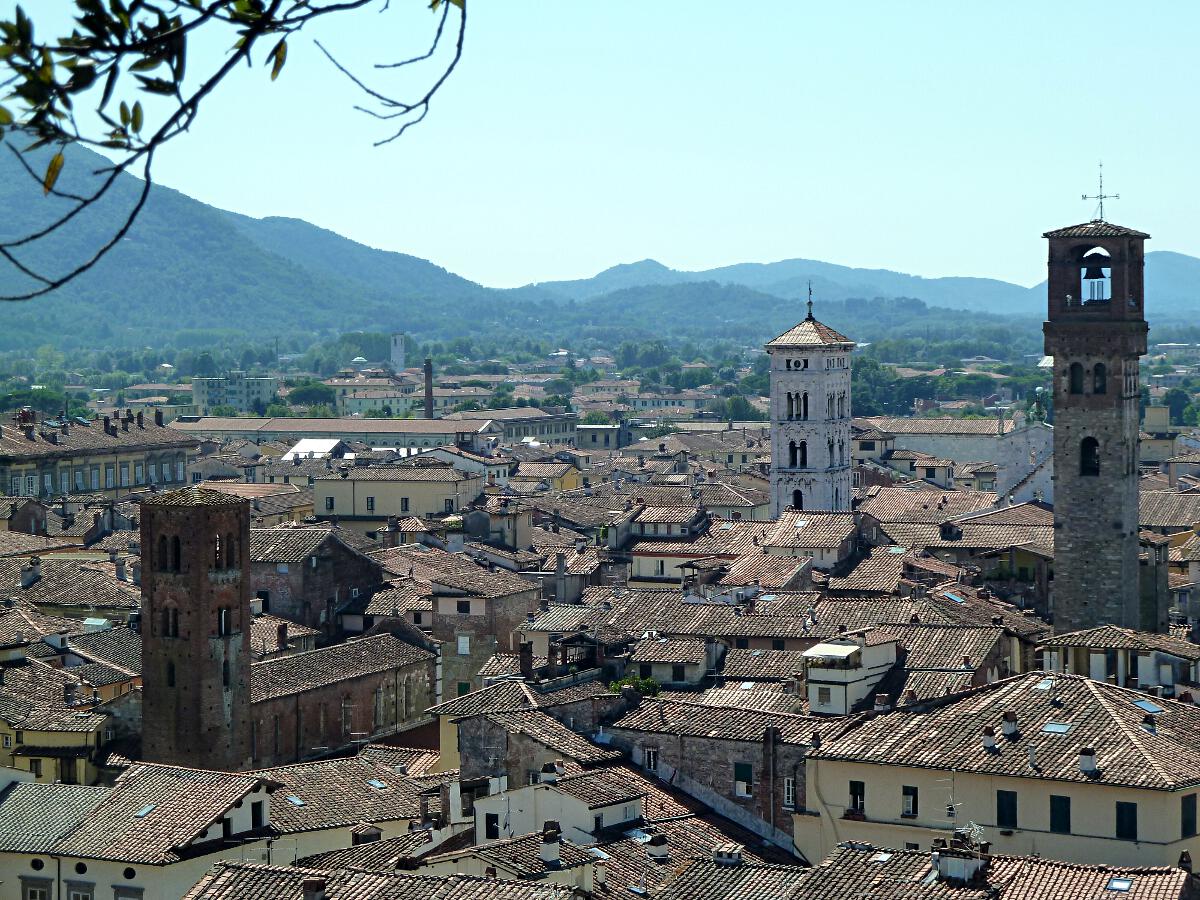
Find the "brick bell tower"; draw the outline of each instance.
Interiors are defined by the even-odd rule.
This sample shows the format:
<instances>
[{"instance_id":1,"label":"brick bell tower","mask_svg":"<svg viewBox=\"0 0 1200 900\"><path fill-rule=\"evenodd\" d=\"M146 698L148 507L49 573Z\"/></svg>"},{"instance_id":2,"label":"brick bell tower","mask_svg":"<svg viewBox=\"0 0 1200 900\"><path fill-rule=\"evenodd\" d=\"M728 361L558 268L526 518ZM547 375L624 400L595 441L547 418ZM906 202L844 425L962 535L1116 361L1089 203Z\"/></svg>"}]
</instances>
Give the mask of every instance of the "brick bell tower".
<instances>
[{"instance_id":1,"label":"brick bell tower","mask_svg":"<svg viewBox=\"0 0 1200 900\"><path fill-rule=\"evenodd\" d=\"M1165 612L1139 602L1139 357L1146 352L1148 327L1144 313L1144 243L1150 235L1100 220L1048 232L1048 317L1044 325L1045 353L1054 358L1054 480L1055 573L1053 607L1056 632L1068 632L1105 623L1151 631L1165 629Z\"/></svg>"},{"instance_id":2,"label":"brick bell tower","mask_svg":"<svg viewBox=\"0 0 1200 900\"><path fill-rule=\"evenodd\" d=\"M144 556L141 621L143 672L143 759L147 761L235 771L251 766L250 667L250 617L248 564L250 509L249 501L200 487L153 494L141 504L141 544Z\"/></svg>"}]
</instances>

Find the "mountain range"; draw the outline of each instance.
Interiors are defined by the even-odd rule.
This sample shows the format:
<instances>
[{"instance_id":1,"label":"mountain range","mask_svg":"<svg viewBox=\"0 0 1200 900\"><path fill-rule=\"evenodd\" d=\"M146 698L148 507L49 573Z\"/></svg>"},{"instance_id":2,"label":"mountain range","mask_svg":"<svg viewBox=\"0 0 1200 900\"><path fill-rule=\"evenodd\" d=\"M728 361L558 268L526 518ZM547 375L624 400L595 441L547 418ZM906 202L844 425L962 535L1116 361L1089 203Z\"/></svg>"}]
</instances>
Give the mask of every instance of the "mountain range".
<instances>
[{"instance_id":1,"label":"mountain range","mask_svg":"<svg viewBox=\"0 0 1200 900\"><path fill-rule=\"evenodd\" d=\"M514 289L489 289L416 256L371 248L302 220L274 217L258 219L214 208L169 188L157 186L127 237L89 272L46 298L0 306L0 351L50 344L66 349L90 346L202 346L234 336L254 340L293 335L316 338L352 330L405 330L421 339L450 339L484 330L493 335L556 336L588 335L601 340L619 340L624 327L641 336L723 337L756 343L795 322L810 281L822 302L911 297L930 307L965 310L989 320L1007 315L1036 320L1044 308L1044 286L1028 287L986 278L925 278L893 271L854 268L808 259L741 264L694 272L671 269L653 260L617 265L587 279L536 283ZM141 182L123 174L107 201L81 215L24 259L57 272L88 254L112 233L113 223L136 195ZM1200 259L1160 250L1147 254L1147 287L1151 315L1161 321L1194 319L1200 312ZM44 225L65 201L45 196L8 153L0 155L0 236L10 237ZM106 160L82 148L69 148L58 188L76 193L87 189ZM0 287L7 291L30 282L14 269L0 267ZM35 152L29 164L42 171L49 155Z\"/></svg>"}]
</instances>

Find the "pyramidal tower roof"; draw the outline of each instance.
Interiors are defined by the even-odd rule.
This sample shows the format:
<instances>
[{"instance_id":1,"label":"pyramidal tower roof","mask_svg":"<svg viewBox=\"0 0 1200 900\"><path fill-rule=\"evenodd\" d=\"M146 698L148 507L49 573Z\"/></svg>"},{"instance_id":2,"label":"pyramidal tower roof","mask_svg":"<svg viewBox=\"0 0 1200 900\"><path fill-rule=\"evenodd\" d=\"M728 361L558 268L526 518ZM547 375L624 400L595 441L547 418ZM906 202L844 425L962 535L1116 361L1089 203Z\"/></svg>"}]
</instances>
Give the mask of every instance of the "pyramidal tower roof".
<instances>
[{"instance_id":1,"label":"pyramidal tower roof","mask_svg":"<svg viewBox=\"0 0 1200 900\"><path fill-rule=\"evenodd\" d=\"M812 301L808 300L808 313L805 319L789 330L766 344L766 349L807 348L824 346L853 345L854 341L815 319L812 312Z\"/></svg>"}]
</instances>

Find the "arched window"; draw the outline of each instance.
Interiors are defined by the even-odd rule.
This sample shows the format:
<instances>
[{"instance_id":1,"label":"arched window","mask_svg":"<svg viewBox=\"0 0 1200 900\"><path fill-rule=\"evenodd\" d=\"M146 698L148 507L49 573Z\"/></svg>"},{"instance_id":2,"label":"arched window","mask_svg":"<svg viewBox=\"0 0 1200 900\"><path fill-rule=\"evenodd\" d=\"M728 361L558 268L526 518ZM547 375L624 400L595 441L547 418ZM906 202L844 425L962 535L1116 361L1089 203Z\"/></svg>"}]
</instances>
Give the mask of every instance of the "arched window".
<instances>
[{"instance_id":1,"label":"arched window","mask_svg":"<svg viewBox=\"0 0 1200 900\"><path fill-rule=\"evenodd\" d=\"M171 566L172 571L177 573L181 571L181 545L179 536L172 537Z\"/></svg>"},{"instance_id":2,"label":"arched window","mask_svg":"<svg viewBox=\"0 0 1200 900\"><path fill-rule=\"evenodd\" d=\"M1081 262L1081 279L1082 301L1085 305L1108 302L1112 296L1111 285L1112 262L1109 252L1100 247L1094 247L1083 255Z\"/></svg>"},{"instance_id":3,"label":"arched window","mask_svg":"<svg viewBox=\"0 0 1200 900\"><path fill-rule=\"evenodd\" d=\"M236 545L230 532L225 535L225 568L229 569L236 568L237 563Z\"/></svg>"},{"instance_id":4,"label":"arched window","mask_svg":"<svg viewBox=\"0 0 1200 900\"><path fill-rule=\"evenodd\" d=\"M1069 372L1069 393L1074 395L1084 393L1084 372L1083 367L1080 363L1076 362L1070 365Z\"/></svg>"},{"instance_id":5,"label":"arched window","mask_svg":"<svg viewBox=\"0 0 1200 900\"><path fill-rule=\"evenodd\" d=\"M230 687L230 667L228 659L222 661L222 683L224 688L227 689Z\"/></svg>"},{"instance_id":6,"label":"arched window","mask_svg":"<svg viewBox=\"0 0 1200 900\"><path fill-rule=\"evenodd\" d=\"M175 665L173 661L168 661L166 667L166 683L168 687L175 687Z\"/></svg>"},{"instance_id":7,"label":"arched window","mask_svg":"<svg viewBox=\"0 0 1200 900\"><path fill-rule=\"evenodd\" d=\"M834 442L832 438L829 438L827 443L828 451L828 466L833 466L835 462L834 451Z\"/></svg>"},{"instance_id":8,"label":"arched window","mask_svg":"<svg viewBox=\"0 0 1200 900\"><path fill-rule=\"evenodd\" d=\"M789 454L789 467L793 468L797 467L798 453L797 445L795 441L791 441L788 448Z\"/></svg>"},{"instance_id":9,"label":"arched window","mask_svg":"<svg viewBox=\"0 0 1200 900\"><path fill-rule=\"evenodd\" d=\"M786 415L789 420L794 417L794 396L792 392L787 392L786 397L787 411Z\"/></svg>"},{"instance_id":10,"label":"arched window","mask_svg":"<svg viewBox=\"0 0 1200 900\"><path fill-rule=\"evenodd\" d=\"M214 560L213 567L215 569L220 569L223 567L222 552L222 542L219 534L214 536L213 543Z\"/></svg>"},{"instance_id":11,"label":"arched window","mask_svg":"<svg viewBox=\"0 0 1200 900\"><path fill-rule=\"evenodd\" d=\"M1105 394L1107 390L1107 372L1106 367L1103 363L1099 363L1094 367L1093 374L1093 394Z\"/></svg>"},{"instance_id":12,"label":"arched window","mask_svg":"<svg viewBox=\"0 0 1200 900\"><path fill-rule=\"evenodd\" d=\"M803 510L803 495L802 491L797 489L793 491L793 496L792 505L795 510Z\"/></svg>"},{"instance_id":13,"label":"arched window","mask_svg":"<svg viewBox=\"0 0 1200 900\"><path fill-rule=\"evenodd\" d=\"M171 636L170 629L171 619L170 614L172 610L168 607L163 607L161 614L161 635L165 637Z\"/></svg>"},{"instance_id":14,"label":"arched window","mask_svg":"<svg viewBox=\"0 0 1200 900\"><path fill-rule=\"evenodd\" d=\"M808 456L807 441L801 441L799 445L799 467L804 468L808 468Z\"/></svg>"},{"instance_id":15,"label":"arched window","mask_svg":"<svg viewBox=\"0 0 1200 900\"><path fill-rule=\"evenodd\" d=\"M217 634L222 637L229 636L232 632L231 612L230 607L222 606L217 609Z\"/></svg>"},{"instance_id":16,"label":"arched window","mask_svg":"<svg viewBox=\"0 0 1200 900\"><path fill-rule=\"evenodd\" d=\"M176 607L169 607L169 636L175 638L179 637L179 609Z\"/></svg>"},{"instance_id":17,"label":"arched window","mask_svg":"<svg viewBox=\"0 0 1200 900\"><path fill-rule=\"evenodd\" d=\"M800 402L800 408L799 417L803 420L807 420L809 416L809 396L807 392L805 392L801 395Z\"/></svg>"},{"instance_id":18,"label":"arched window","mask_svg":"<svg viewBox=\"0 0 1200 900\"><path fill-rule=\"evenodd\" d=\"M1100 476L1100 458L1098 441L1093 437L1086 437L1080 443L1080 476Z\"/></svg>"},{"instance_id":19,"label":"arched window","mask_svg":"<svg viewBox=\"0 0 1200 900\"><path fill-rule=\"evenodd\" d=\"M158 543L157 557L155 561L158 571L168 571L169 567L168 542L165 535L160 535Z\"/></svg>"}]
</instances>

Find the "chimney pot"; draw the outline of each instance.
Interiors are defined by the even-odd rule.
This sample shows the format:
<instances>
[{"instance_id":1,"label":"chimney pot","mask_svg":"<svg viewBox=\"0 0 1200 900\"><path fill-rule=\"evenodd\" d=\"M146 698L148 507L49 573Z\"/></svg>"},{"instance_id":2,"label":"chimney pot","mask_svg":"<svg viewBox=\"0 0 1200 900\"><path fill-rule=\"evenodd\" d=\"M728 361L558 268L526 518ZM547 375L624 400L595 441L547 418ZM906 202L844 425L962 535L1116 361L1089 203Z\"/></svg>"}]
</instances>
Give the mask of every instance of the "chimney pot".
<instances>
[{"instance_id":1,"label":"chimney pot","mask_svg":"<svg viewBox=\"0 0 1200 900\"><path fill-rule=\"evenodd\" d=\"M994 729L990 726L985 726L982 730L982 744L985 750L994 750L996 747L996 734Z\"/></svg>"}]
</instances>

